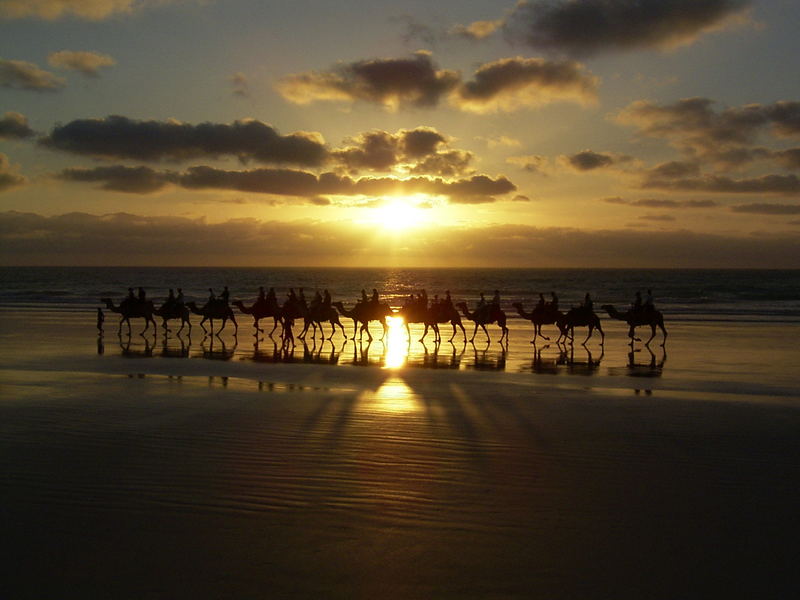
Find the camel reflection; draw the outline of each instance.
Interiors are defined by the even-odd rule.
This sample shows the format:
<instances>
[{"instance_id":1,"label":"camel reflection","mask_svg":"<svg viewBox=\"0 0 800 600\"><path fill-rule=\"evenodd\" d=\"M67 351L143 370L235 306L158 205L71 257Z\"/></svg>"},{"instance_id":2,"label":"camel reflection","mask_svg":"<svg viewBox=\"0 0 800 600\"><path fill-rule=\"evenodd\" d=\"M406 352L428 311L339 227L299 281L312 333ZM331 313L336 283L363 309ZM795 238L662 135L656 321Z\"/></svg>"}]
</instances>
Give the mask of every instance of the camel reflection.
<instances>
[{"instance_id":1,"label":"camel reflection","mask_svg":"<svg viewBox=\"0 0 800 600\"><path fill-rule=\"evenodd\" d=\"M232 347L228 347L225 341L217 334L205 336L201 343L201 356L205 359L226 361L232 359L238 344L238 338L234 337L234 341ZM208 340L208 346L205 345Z\"/></svg>"},{"instance_id":2,"label":"camel reflection","mask_svg":"<svg viewBox=\"0 0 800 600\"><path fill-rule=\"evenodd\" d=\"M500 351L494 350L490 350L490 346L488 343L484 349L480 350L474 343L470 343L472 347L474 356L472 364L468 364L466 368L485 371L501 371L505 370L508 351L508 346L500 342Z\"/></svg>"},{"instance_id":3,"label":"camel reflection","mask_svg":"<svg viewBox=\"0 0 800 600\"><path fill-rule=\"evenodd\" d=\"M575 359L575 350L574 345L570 344L565 352L562 353L563 359L563 364L566 364L568 373L582 375L592 375L597 373L601 362L604 356L604 346L601 346L601 351L599 356L595 358L590 349L584 345L581 346L584 350L586 354L585 360Z\"/></svg>"},{"instance_id":4,"label":"camel reflection","mask_svg":"<svg viewBox=\"0 0 800 600\"><path fill-rule=\"evenodd\" d=\"M543 356L543 351L550 348L550 344L546 344L540 347L534 345L534 356L531 363L530 369L535 373L550 374L559 374L559 365L566 364L567 356L567 349L558 344L556 347L558 351L556 355L552 356Z\"/></svg>"},{"instance_id":5,"label":"camel reflection","mask_svg":"<svg viewBox=\"0 0 800 600\"><path fill-rule=\"evenodd\" d=\"M185 339L178 334L174 339L167 336L163 338L161 353L161 357L172 358L187 358L190 356L191 342L190 336ZM170 343L170 339L179 344L178 346Z\"/></svg>"},{"instance_id":6,"label":"camel reflection","mask_svg":"<svg viewBox=\"0 0 800 600\"><path fill-rule=\"evenodd\" d=\"M449 369L458 370L461 365L461 361L466 350L466 340L463 340L460 352L456 345L449 341L445 346L449 352L441 352L441 343L434 344L433 351L429 352L427 345L423 343L424 354L421 363L408 363L412 366L419 366L424 368L437 369Z\"/></svg>"},{"instance_id":7,"label":"camel reflection","mask_svg":"<svg viewBox=\"0 0 800 600\"><path fill-rule=\"evenodd\" d=\"M661 345L661 356L660 361L649 346L645 345L643 349L632 349L628 354L628 375L634 377L661 377L667 356L665 346ZM648 354L643 354L645 349ZM639 353L639 358L635 355Z\"/></svg>"},{"instance_id":8,"label":"camel reflection","mask_svg":"<svg viewBox=\"0 0 800 600\"><path fill-rule=\"evenodd\" d=\"M156 340L154 335L152 337L142 334L135 336L120 334L118 338L122 356L128 358L145 358L152 357Z\"/></svg>"}]
</instances>

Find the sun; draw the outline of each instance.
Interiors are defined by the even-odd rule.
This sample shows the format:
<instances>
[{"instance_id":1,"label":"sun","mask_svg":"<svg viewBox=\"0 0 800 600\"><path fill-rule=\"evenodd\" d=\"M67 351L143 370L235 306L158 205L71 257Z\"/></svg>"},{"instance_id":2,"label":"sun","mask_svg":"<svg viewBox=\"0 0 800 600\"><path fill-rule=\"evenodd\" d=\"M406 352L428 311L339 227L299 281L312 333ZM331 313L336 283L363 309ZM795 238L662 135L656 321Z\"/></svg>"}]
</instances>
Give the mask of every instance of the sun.
<instances>
[{"instance_id":1,"label":"sun","mask_svg":"<svg viewBox=\"0 0 800 600\"><path fill-rule=\"evenodd\" d=\"M410 196L401 196L399 197L387 197L383 203L378 207L373 210L375 211L374 218L376 223L380 225L385 229L396 231L400 231L419 227L427 223L428 217L426 209L420 207L420 199Z\"/></svg>"}]
</instances>

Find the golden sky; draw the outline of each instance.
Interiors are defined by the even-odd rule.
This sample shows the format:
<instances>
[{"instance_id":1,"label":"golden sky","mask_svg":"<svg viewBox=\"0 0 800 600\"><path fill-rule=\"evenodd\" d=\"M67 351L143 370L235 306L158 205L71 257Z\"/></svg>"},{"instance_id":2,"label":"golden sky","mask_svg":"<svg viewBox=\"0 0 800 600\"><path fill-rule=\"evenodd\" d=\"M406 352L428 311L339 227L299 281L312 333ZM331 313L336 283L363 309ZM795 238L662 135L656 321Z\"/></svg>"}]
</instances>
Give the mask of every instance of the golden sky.
<instances>
[{"instance_id":1,"label":"golden sky","mask_svg":"<svg viewBox=\"0 0 800 600\"><path fill-rule=\"evenodd\" d=\"M0 262L6 264L462 266L659 266L800 267L800 109L798 72L800 6L790 1L654 0L609 3L599 0L496 2L321 2L73 0L0 0Z\"/></svg>"}]
</instances>

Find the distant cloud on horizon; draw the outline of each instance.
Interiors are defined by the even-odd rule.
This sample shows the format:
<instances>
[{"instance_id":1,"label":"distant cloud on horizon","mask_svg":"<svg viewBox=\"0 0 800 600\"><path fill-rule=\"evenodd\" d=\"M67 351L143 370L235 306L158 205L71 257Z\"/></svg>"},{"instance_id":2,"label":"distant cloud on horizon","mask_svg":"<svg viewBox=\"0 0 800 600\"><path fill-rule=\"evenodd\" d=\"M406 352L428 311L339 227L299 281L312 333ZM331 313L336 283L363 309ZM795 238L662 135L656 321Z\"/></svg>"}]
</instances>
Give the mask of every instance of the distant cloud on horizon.
<instances>
[{"instance_id":1,"label":"distant cloud on horizon","mask_svg":"<svg viewBox=\"0 0 800 600\"><path fill-rule=\"evenodd\" d=\"M173 2L179 0L0 0L0 19L15 19L36 18L51 21L71 17L94 21L104 20L115 15L130 14L139 9L146 7Z\"/></svg>"},{"instance_id":2,"label":"distant cloud on horizon","mask_svg":"<svg viewBox=\"0 0 800 600\"><path fill-rule=\"evenodd\" d=\"M5 265L26 264L123 265L164 264L165 258L174 264L236 266L247 264L264 266L264 248L270 248L270 265L380 266L388 263L430 266L605 267L725 267L735 264L742 267L800 268L800 239L794 234L727 235L646 229L586 230L570 228L546 228L523 225L482 225L470 228L442 226L414 233L415 244L407 244L400 254L387 236L374 236L374 226L332 221L304 221L282 222L247 218L209 224L204 218L145 216L123 213L100 215L72 213L48 217L33 213L11 211L0 213L0 244L4 249L0 262ZM226 251L221 255L212 249L224 247Z\"/></svg>"}]
</instances>

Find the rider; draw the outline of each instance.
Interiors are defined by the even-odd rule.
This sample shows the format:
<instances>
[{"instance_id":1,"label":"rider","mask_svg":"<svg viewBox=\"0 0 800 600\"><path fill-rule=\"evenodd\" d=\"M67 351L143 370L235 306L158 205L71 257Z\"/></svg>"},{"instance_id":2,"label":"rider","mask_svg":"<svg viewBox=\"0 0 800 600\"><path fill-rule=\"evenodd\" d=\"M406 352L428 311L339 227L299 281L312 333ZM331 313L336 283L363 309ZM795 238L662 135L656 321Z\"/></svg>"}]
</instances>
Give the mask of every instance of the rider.
<instances>
[{"instance_id":1,"label":"rider","mask_svg":"<svg viewBox=\"0 0 800 600\"><path fill-rule=\"evenodd\" d=\"M369 300L367 295L365 289L362 288L361 293L361 303L366 304Z\"/></svg>"},{"instance_id":2,"label":"rider","mask_svg":"<svg viewBox=\"0 0 800 600\"><path fill-rule=\"evenodd\" d=\"M208 289L209 293L209 297L208 301L211 302L215 301L216 299L216 297L214 293L212 288L210 288Z\"/></svg>"},{"instance_id":3,"label":"rider","mask_svg":"<svg viewBox=\"0 0 800 600\"><path fill-rule=\"evenodd\" d=\"M177 288L178 293L176 297L176 303L181 306L184 302L184 295L182 291L182 288Z\"/></svg>"},{"instance_id":4,"label":"rider","mask_svg":"<svg viewBox=\"0 0 800 600\"><path fill-rule=\"evenodd\" d=\"M314 309L318 307L322 304L322 296L319 291L320 290L316 290L315 293L314 297L311 302L310 307L312 309Z\"/></svg>"},{"instance_id":5,"label":"rider","mask_svg":"<svg viewBox=\"0 0 800 600\"><path fill-rule=\"evenodd\" d=\"M500 307L500 294L499 290L495 289L493 297L490 304L492 304L494 308L499 309Z\"/></svg>"},{"instance_id":6,"label":"rider","mask_svg":"<svg viewBox=\"0 0 800 600\"><path fill-rule=\"evenodd\" d=\"M377 289L373 288L372 293L371 301L374 306L377 306L379 303L379 295Z\"/></svg>"},{"instance_id":7,"label":"rider","mask_svg":"<svg viewBox=\"0 0 800 600\"><path fill-rule=\"evenodd\" d=\"M265 300L265 291L263 286L260 286L259 288L258 301L260 302L264 302Z\"/></svg>"},{"instance_id":8,"label":"rider","mask_svg":"<svg viewBox=\"0 0 800 600\"><path fill-rule=\"evenodd\" d=\"M145 302L146 298L146 294L144 289L142 288L144 287L139 287L138 290L138 300L141 302Z\"/></svg>"},{"instance_id":9,"label":"rider","mask_svg":"<svg viewBox=\"0 0 800 600\"><path fill-rule=\"evenodd\" d=\"M221 294L221 298L226 304L229 302L229 298L230 294L228 289L228 285L224 286L223 292Z\"/></svg>"},{"instance_id":10,"label":"rider","mask_svg":"<svg viewBox=\"0 0 800 600\"><path fill-rule=\"evenodd\" d=\"M647 289L643 307L645 311L655 311L653 298L651 289Z\"/></svg>"},{"instance_id":11,"label":"rider","mask_svg":"<svg viewBox=\"0 0 800 600\"><path fill-rule=\"evenodd\" d=\"M543 293L539 293L539 300L534 310L538 311L542 311L545 307L546 303Z\"/></svg>"},{"instance_id":12,"label":"rider","mask_svg":"<svg viewBox=\"0 0 800 600\"><path fill-rule=\"evenodd\" d=\"M637 291L635 294L635 298L631 308L632 312L640 312L642 309L642 301L641 292Z\"/></svg>"},{"instance_id":13,"label":"rider","mask_svg":"<svg viewBox=\"0 0 800 600\"><path fill-rule=\"evenodd\" d=\"M331 296L328 290L326 288L324 291L323 302L323 306L326 308L330 308L332 300Z\"/></svg>"},{"instance_id":14,"label":"rider","mask_svg":"<svg viewBox=\"0 0 800 600\"><path fill-rule=\"evenodd\" d=\"M277 303L276 294L274 288L275 287L270 287L270 289L268 290L266 298L268 302L275 303Z\"/></svg>"},{"instance_id":15,"label":"rider","mask_svg":"<svg viewBox=\"0 0 800 600\"><path fill-rule=\"evenodd\" d=\"M586 311L592 311L593 309L593 302L591 298L589 293L587 292L583 301L582 306Z\"/></svg>"},{"instance_id":16,"label":"rider","mask_svg":"<svg viewBox=\"0 0 800 600\"><path fill-rule=\"evenodd\" d=\"M554 311L558 310L558 305L559 301L557 296L554 291L551 291L550 296L551 294L551 300L549 304L549 308Z\"/></svg>"},{"instance_id":17,"label":"rider","mask_svg":"<svg viewBox=\"0 0 800 600\"><path fill-rule=\"evenodd\" d=\"M446 294L445 298L442 303L443 307L447 308L447 309L451 310L454 308L450 292L449 290L446 290Z\"/></svg>"},{"instance_id":18,"label":"rider","mask_svg":"<svg viewBox=\"0 0 800 600\"><path fill-rule=\"evenodd\" d=\"M170 287L168 296L165 302L166 306L172 306L176 301L174 294L174 290Z\"/></svg>"}]
</instances>

